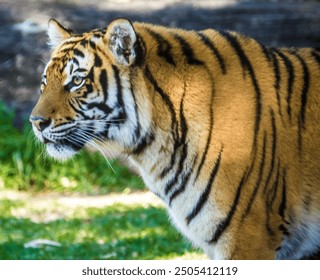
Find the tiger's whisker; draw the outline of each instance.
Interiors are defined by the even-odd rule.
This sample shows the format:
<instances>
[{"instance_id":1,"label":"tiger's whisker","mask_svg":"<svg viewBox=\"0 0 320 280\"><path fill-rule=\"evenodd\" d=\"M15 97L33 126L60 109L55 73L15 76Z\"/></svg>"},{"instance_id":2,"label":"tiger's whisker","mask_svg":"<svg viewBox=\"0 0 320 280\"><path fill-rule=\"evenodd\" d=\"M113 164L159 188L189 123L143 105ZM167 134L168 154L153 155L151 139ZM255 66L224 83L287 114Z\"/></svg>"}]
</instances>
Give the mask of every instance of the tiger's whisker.
<instances>
[{"instance_id":1,"label":"tiger's whisker","mask_svg":"<svg viewBox=\"0 0 320 280\"><path fill-rule=\"evenodd\" d=\"M94 142L90 142L93 140L92 138L82 134L80 134L77 132L73 133L81 139L85 141L84 142L80 142L77 138L77 140L73 138L68 138L69 141L78 141L78 144L82 144L86 143L86 144L90 145L98 150L102 155L105 159L111 169L114 173L116 173L110 162L107 158L103 151L99 146L99 145Z\"/></svg>"}]
</instances>

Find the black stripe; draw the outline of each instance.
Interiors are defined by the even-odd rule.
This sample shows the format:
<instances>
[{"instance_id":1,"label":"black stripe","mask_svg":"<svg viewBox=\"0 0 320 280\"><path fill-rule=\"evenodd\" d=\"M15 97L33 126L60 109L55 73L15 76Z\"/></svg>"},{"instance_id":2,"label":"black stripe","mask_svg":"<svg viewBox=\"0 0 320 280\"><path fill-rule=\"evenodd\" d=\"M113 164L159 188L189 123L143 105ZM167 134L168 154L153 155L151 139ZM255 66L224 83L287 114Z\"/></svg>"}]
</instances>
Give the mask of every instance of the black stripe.
<instances>
[{"instance_id":1,"label":"black stripe","mask_svg":"<svg viewBox=\"0 0 320 280\"><path fill-rule=\"evenodd\" d=\"M83 38L75 40L68 40L64 42L63 43L60 47L60 51L64 51L63 52L66 50L69 51L75 47L77 43L82 42L83 40Z\"/></svg>"},{"instance_id":2,"label":"black stripe","mask_svg":"<svg viewBox=\"0 0 320 280\"><path fill-rule=\"evenodd\" d=\"M165 195L168 195L169 191L175 186L176 183L177 185L177 172L167 183L165 186L164 191L165 189ZM180 163L182 158L183 157L180 157Z\"/></svg>"},{"instance_id":3,"label":"black stripe","mask_svg":"<svg viewBox=\"0 0 320 280\"><path fill-rule=\"evenodd\" d=\"M183 53L187 60L188 64L193 65L203 65L203 62L199 60L195 57L194 52L189 43L181 36L177 34L174 34L174 38L178 40L181 46L182 50Z\"/></svg>"},{"instance_id":4,"label":"black stripe","mask_svg":"<svg viewBox=\"0 0 320 280\"><path fill-rule=\"evenodd\" d=\"M168 195L168 194L174 186L178 183L178 179L181 174L182 174L184 167L184 163L187 157L187 144L182 142L180 142L182 143L176 142L180 144L175 144L174 146L174 150L172 154L170 165L161 172L160 177L164 176L164 172L169 172L172 168L175 163L175 159L178 157L176 155L179 148L181 148L181 153L180 158L178 164L177 170L174 175L171 179L165 186L164 191L165 189L165 194Z\"/></svg>"},{"instance_id":5,"label":"black stripe","mask_svg":"<svg viewBox=\"0 0 320 280\"><path fill-rule=\"evenodd\" d=\"M70 128L68 127L60 130L56 130L58 127L71 124L75 122L75 120L71 119L71 121L60 123L54 126L53 128L55 129L54 133L62 133L68 131L70 131Z\"/></svg>"},{"instance_id":6,"label":"black stripe","mask_svg":"<svg viewBox=\"0 0 320 280\"><path fill-rule=\"evenodd\" d=\"M93 92L93 87L91 83L86 85L85 86L86 91L84 92L83 93L83 97L87 97L87 95Z\"/></svg>"},{"instance_id":7,"label":"black stripe","mask_svg":"<svg viewBox=\"0 0 320 280\"><path fill-rule=\"evenodd\" d=\"M113 108L110 114L111 114L114 116L111 117L113 118L109 119L108 130L111 125L117 127L118 127L125 122L126 118L126 115L122 108ZM113 114L114 111L118 112L117 113L117 115L114 115Z\"/></svg>"},{"instance_id":8,"label":"black stripe","mask_svg":"<svg viewBox=\"0 0 320 280\"><path fill-rule=\"evenodd\" d=\"M87 105L87 109L91 109L96 108L101 111L102 111L107 114L107 115L111 113L112 109L107 105L104 103L99 103L93 102L95 103L90 103Z\"/></svg>"},{"instance_id":9,"label":"black stripe","mask_svg":"<svg viewBox=\"0 0 320 280\"><path fill-rule=\"evenodd\" d=\"M95 53L94 66L97 67L101 67L102 65L102 60L99 55Z\"/></svg>"},{"instance_id":10,"label":"black stripe","mask_svg":"<svg viewBox=\"0 0 320 280\"><path fill-rule=\"evenodd\" d=\"M267 47L263 45L256 41L256 42L260 47L263 53L264 54L267 61L271 61L273 59L272 52L269 51L271 50Z\"/></svg>"},{"instance_id":11,"label":"black stripe","mask_svg":"<svg viewBox=\"0 0 320 280\"><path fill-rule=\"evenodd\" d=\"M83 52L78 49L75 49L74 51L74 55L79 57L84 58L85 56Z\"/></svg>"},{"instance_id":12,"label":"black stripe","mask_svg":"<svg viewBox=\"0 0 320 280\"><path fill-rule=\"evenodd\" d=\"M87 69L83 68L78 68L73 72L78 72L83 73L87 71Z\"/></svg>"},{"instance_id":13,"label":"black stripe","mask_svg":"<svg viewBox=\"0 0 320 280\"><path fill-rule=\"evenodd\" d=\"M141 36L140 37L137 33L137 39L135 44L133 48L134 48L135 56L135 60L133 65L131 66L142 66L145 61L145 52L146 48L145 43Z\"/></svg>"},{"instance_id":14,"label":"black stripe","mask_svg":"<svg viewBox=\"0 0 320 280\"><path fill-rule=\"evenodd\" d=\"M263 144L263 149L261 161L259 169L258 177L254 187L254 189L246 208L242 216L242 219L246 218L250 211L259 189L259 187L261 184L263 173L265 166L266 145L266 140L267 136L266 132L264 133Z\"/></svg>"},{"instance_id":15,"label":"black stripe","mask_svg":"<svg viewBox=\"0 0 320 280\"><path fill-rule=\"evenodd\" d=\"M320 67L320 54L316 53L318 52L312 51L311 54L312 56L315 60Z\"/></svg>"},{"instance_id":16,"label":"black stripe","mask_svg":"<svg viewBox=\"0 0 320 280\"><path fill-rule=\"evenodd\" d=\"M202 155L202 158L198 167L194 181L196 181L197 180L199 176L203 166L206 159L211 141L213 129L214 120L213 109L213 99L214 95L213 88L210 97L210 102L209 106L210 106L209 125L210 126L209 128L207 140L206 145L204 151ZM213 78L211 74L210 75L212 83L211 81L211 86L214 87ZM207 72L209 73L209 71Z\"/></svg>"},{"instance_id":17,"label":"black stripe","mask_svg":"<svg viewBox=\"0 0 320 280\"><path fill-rule=\"evenodd\" d=\"M248 174L246 173L248 172L244 172L244 174L237 188L237 191L232 205L225 219L220 222L217 226L217 229L214 234L211 240L208 241L208 243L218 242L216 241L218 241L220 237L230 224L231 221L238 205L242 189L244 185Z\"/></svg>"},{"instance_id":18,"label":"black stripe","mask_svg":"<svg viewBox=\"0 0 320 280\"><path fill-rule=\"evenodd\" d=\"M73 50L74 45L73 43L70 47L62 49L60 49L59 54L62 53L60 54L65 54Z\"/></svg>"},{"instance_id":19,"label":"black stripe","mask_svg":"<svg viewBox=\"0 0 320 280\"><path fill-rule=\"evenodd\" d=\"M223 58L218 50L214 45L212 41L204 34L201 32L196 33L200 36L201 40L211 51L214 57L216 57L218 61L220 68L223 74L226 74L226 66Z\"/></svg>"},{"instance_id":20,"label":"black stripe","mask_svg":"<svg viewBox=\"0 0 320 280\"><path fill-rule=\"evenodd\" d=\"M94 82L94 71L95 67L91 67L90 71L87 76L86 78L89 79L93 84Z\"/></svg>"},{"instance_id":21,"label":"black stripe","mask_svg":"<svg viewBox=\"0 0 320 280\"><path fill-rule=\"evenodd\" d=\"M171 206L173 200L176 198L185 191L185 190L190 178L197 160L197 155L193 160L192 166L189 169L182 177L181 182L179 188L176 189L171 195L169 199L169 206Z\"/></svg>"},{"instance_id":22,"label":"black stripe","mask_svg":"<svg viewBox=\"0 0 320 280\"><path fill-rule=\"evenodd\" d=\"M179 161L177 170L175 174L171 179L165 186L164 191L165 189L165 195L169 195L168 194L174 186L178 183L178 179L181 174L182 174L184 167L184 163L187 157L187 144L182 142L181 141L181 145L178 146L181 147L182 145L181 153ZM177 150L174 150L174 154L175 154Z\"/></svg>"},{"instance_id":23,"label":"black stripe","mask_svg":"<svg viewBox=\"0 0 320 280\"><path fill-rule=\"evenodd\" d=\"M108 97L108 80L107 73L105 69L102 69L100 74L99 81L100 84L102 88L103 98L104 96L104 102L106 102Z\"/></svg>"},{"instance_id":24,"label":"black stripe","mask_svg":"<svg viewBox=\"0 0 320 280\"><path fill-rule=\"evenodd\" d=\"M281 202L279 206L279 215L283 218L281 219L285 220L285 212L287 200L286 195L287 188L286 177L286 169L283 169L283 173L282 192Z\"/></svg>"},{"instance_id":25,"label":"black stripe","mask_svg":"<svg viewBox=\"0 0 320 280\"><path fill-rule=\"evenodd\" d=\"M74 64L71 64L69 74L70 76L72 74L74 66Z\"/></svg>"},{"instance_id":26,"label":"black stripe","mask_svg":"<svg viewBox=\"0 0 320 280\"><path fill-rule=\"evenodd\" d=\"M300 154L301 156L302 148L302 130L305 129L305 117L307 101L308 94L310 82L310 76L308 68L306 63L302 57L298 54L294 52L291 54L295 55L301 64L303 69L303 86L301 95L300 99L301 101L301 105L298 123L299 124L298 129L298 146Z\"/></svg>"},{"instance_id":27,"label":"black stripe","mask_svg":"<svg viewBox=\"0 0 320 280\"><path fill-rule=\"evenodd\" d=\"M164 102L168 108L171 116L171 129L172 135L174 142L174 151L171 156L170 164L160 173L160 178L162 178L171 170L174 165L176 158L177 149L179 148L180 144L180 143L177 138L178 136L178 131L177 120L174 107L169 97L158 84L148 68L148 66L146 66L145 73L146 76L153 86L155 90L161 97Z\"/></svg>"},{"instance_id":28,"label":"black stripe","mask_svg":"<svg viewBox=\"0 0 320 280\"><path fill-rule=\"evenodd\" d=\"M89 43L90 47L94 50L96 49L96 44L92 41L90 39Z\"/></svg>"},{"instance_id":29,"label":"black stripe","mask_svg":"<svg viewBox=\"0 0 320 280\"><path fill-rule=\"evenodd\" d=\"M280 229L284 235L289 236L290 234L288 230L285 226L286 225L281 224L279 227L279 231ZM300 244L301 246L301 243Z\"/></svg>"},{"instance_id":30,"label":"black stripe","mask_svg":"<svg viewBox=\"0 0 320 280\"><path fill-rule=\"evenodd\" d=\"M134 131L134 139L139 139L141 131L140 133L141 128L140 123L138 111L138 107L136 99L135 92L133 88L132 80L134 80L130 75L130 89L134 103L134 109L135 113L136 125Z\"/></svg>"},{"instance_id":31,"label":"black stripe","mask_svg":"<svg viewBox=\"0 0 320 280\"><path fill-rule=\"evenodd\" d=\"M230 45L234 50L240 61L241 65L243 69L243 75L245 76L245 72L244 70L253 71L251 64L249 60L241 46L236 36L228 32L222 31L218 31L219 35L226 39ZM250 68L251 70L247 69Z\"/></svg>"},{"instance_id":32,"label":"black stripe","mask_svg":"<svg viewBox=\"0 0 320 280\"><path fill-rule=\"evenodd\" d=\"M271 164L270 168L264 187L264 195L266 192L268 187L271 180L274 169L275 162L275 158L277 147L277 133L275 121L274 111L271 108L270 111L271 118L272 136L272 149Z\"/></svg>"},{"instance_id":33,"label":"black stripe","mask_svg":"<svg viewBox=\"0 0 320 280\"><path fill-rule=\"evenodd\" d=\"M140 140L135 147L131 152L132 154L137 155L138 155L145 151L145 149L151 145L155 138L155 137L153 133L150 133L152 134L146 133Z\"/></svg>"},{"instance_id":34,"label":"black stripe","mask_svg":"<svg viewBox=\"0 0 320 280\"><path fill-rule=\"evenodd\" d=\"M164 102L167 106L169 109L171 115L172 121L171 127L172 131L174 131L176 130L177 122L176 116L173 104L170 99L170 98L160 87L157 83L155 79L151 73L148 67L148 65L145 70L145 72L146 76L153 86L156 91L157 92L159 93Z\"/></svg>"},{"instance_id":35,"label":"black stripe","mask_svg":"<svg viewBox=\"0 0 320 280\"><path fill-rule=\"evenodd\" d=\"M170 208L173 200L179 195L185 191L186 187L192 173L192 169L189 169L188 171L183 178L179 188L178 188L170 195L169 199L169 203L168 204Z\"/></svg>"},{"instance_id":36,"label":"black stripe","mask_svg":"<svg viewBox=\"0 0 320 280\"><path fill-rule=\"evenodd\" d=\"M85 112L86 110L86 108L82 105L87 105L80 101L82 100L79 99L74 99L74 102L76 102L78 106L81 110Z\"/></svg>"},{"instance_id":37,"label":"black stripe","mask_svg":"<svg viewBox=\"0 0 320 280\"><path fill-rule=\"evenodd\" d=\"M99 39L103 37L105 35L106 31L105 29L100 29L102 28L93 30L94 33L93 38Z\"/></svg>"},{"instance_id":38,"label":"black stripe","mask_svg":"<svg viewBox=\"0 0 320 280\"><path fill-rule=\"evenodd\" d=\"M65 92L70 92L71 88L73 87L73 83L71 82L67 83L69 84L64 85L64 87L63 87Z\"/></svg>"},{"instance_id":39,"label":"black stripe","mask_svg":"<svg viewBox=\"0 0 320 280\"><path fill-rule=\"evenodd\" d=\"M261 116L262 105L261 98L261 93L255 74L253 67L249 59L242 48L237 38L233 35L227 32L219 31L219 34L225 38L232 47L237 55L243 68L243 69L248 71L252 81L254 87L256 98L256 112L255 123L254 132L253 149L255 150L257 144L257 140L258 134L260 128Z\"/></svg>"},{"instance_id":40,"label":"black stripe","mask_svg":"<svg viewBox=\"0 0 320 280\"><path fill-rule=\"evenodd\" d=\"M181 137L179 141L181 143L182 147L179 161L177 170L175 175L165 187L165 194L167 195L173 187L173 186L177 184L179 178L183 172L184 167L184 163L187 157L188 147L186 140L188 129L183 109L184 98L186 93L186 91L184 91L183 95L180 102L180 121L181 133Z\"/></svg>"},{"instance_id":41,"label":"black stripe","mask_svg":"<svg viewBox=\"0 0 320 280\"><path fill-rule=\"evenodd\" d=\"M293 91L293 85L295 77L295 75L293 65L289 58L279 49L277 49L273 48L272 50L281 57L284 62L285 66L287 70L288 75L287 94L286 100L287 102L287 112L290 118L291 118L291 99Z\"/></svg>"},{"instance_id":42,"label":"black stripe","mask_svg":"<svg viewBox=\"0 0 320 280\"><path fill-rule=\"evenodd\" d=\"M74 39L70 40L70 39L62 43L61 47L60 48L60 49L65 48L71 49L73 47L78 43L83 42L81 41L85 41L82 37L80 38ZM76 37L75 35L72 36Z\"/></svg>"},{"instance_id":43,"label":"black stripe","mask_svg":"<svg viewBox=\"0 0 320 280\"><path fill-rule=\"evenodd\" d=\"M148 33L157 41L158 48L157 49L157 55L163 58L170 64L174 66L176 66L175 62L174 61L173 56L171 52L172 47L170 43L161 35L153 30L152 30L149 28L145 28Z\"/></svg>"},{"instance_id":44,"label":"black stripe","mask_svg":"<svg viewBox=\"0 0 320 280\"><path fill-rule=\"evenodd\" d=\"M88 40L82 39L80 43L81 46L86 47L89 42Z\"/></svg>"},{"instance_id":45,"label":"black stripe","mask_svg":"<svg viewBox=\"0 0 320 280\"><path fill-rule=\"evenodd\" d=\"M267 196L266 196L268 208L272 211L278 189L280 172L280 162L278 162L277 170L276 175L275 181L272 187L268 192Z\"/></svg>"},{"instance_id":46,"label":"black stripe","mask_svg":"<svg viewBox=\"0 0 320 280\"><path fill-rule=\"evenodd\" d=\"M60 70L59 70L61 74L62 74L67 66L67 59L64 58L62 61L61 60L59 66ZM74 60L73 59L73 63L75 63L76 64ZM79 65L78 63L77 65Z\"/></svg>"},{"instance_id":47,"label":"black stripe","mask_svg":"<svg viewBox=\"0 0 320 280\"><path fill-rule=\"evenodd\" d=\"M272 188L269 190L267 195L265 195L266 201L265 199L266 218L266 229L268 233L272 236L276 235L275 234L275 233L272 227L271 229L270 222L270 215L274 212L272 208L273 208L274 198L275 200L275 194L277 190L278 186L279 178L280 162L278 162L278 164L276 174L276 178ZM274 194L271 196L272 192Z\"/></svg>"},{"instance_id":48,"label":"black stripe","mask_svg":"<svg viewBox=\"0 0 320 280\"><path fill-rule=\"evenodd\" d=\"M125 107L123 99L123 93L120 76L118 68L114 65L112 65L112 68L114 72L114 77L116 81L117 89L117 98L118 104L121 108L122 109L122 113L121 118L124 118L120 121L123 122L126 120L127 116ZM119 118L120 120L120 117Z\"/></svg>"},{"instance_id":49,"label":"black stripe","mask_svg":"<svg viewBox=\"0 0 320 280\"><path fill-rule=\"evenodd\" d=\"M78 67L80 65L79 60L77 58L73 57L72 59L73 63L77 65ZM68 60L67 57L66 60Z\"/></svg>"},{"instance_id":50,"label":"black stripe","mask_svg":"<svg viewBox=\"0 0 320 280\"><path fill-rule=\"evenodd\" d=\"M272 57L273 64L273 68L275 75L275 83L274 85L276 92L277 101L278 105L279 115L282 117L281 103L280 92L279 93L280 89L281 77L280 73L279 64L277 56L274 52L270 52Z\"/></svg>"},{"instance_id":51,"label":"black stripe","mask_svg":"<svg viewBox=\"0 0 320 280\"><path fill-rule=\"evenodd\" d=\"M180 125L181 135L180 139L175 139L174 147L174 151L171 156L171 160L170 165L163 170L160 175L161 178L171 170L174 165L175 161L177 157L176 155L179 148L182 147L181 150L180 159L178 164L178 168L176 174L167 184L165 188L165 194L167 195L173 187L177 182L178 177L182 174L184 166L184 163L187 157L188 150L188 146L186 142L186 138L188 130L186 119L184 115L183 109L183 105L186 92L186 90L184 90L183 95L180 102Z\"/></svg>"},{"instance_id":52,"label":"black stripe","mask_svg":"<svg viewBox=\"0 0 320 280\"><path fill-rule=\"evenodd\" d=\"M68 102L70 106L76 113L80 115L85 119L87 119L87 116L83 113L84 112L80 110L75 107L70 100Z\"/></svg>"},{"instance_id":53,"label":"black stripe","mask_svg":"<svg viewBox=\"0 0 320 280\"><path fill-rule=\"evenodd\" d=\"M87 98L79 97L79 102L83 105L85 106L88 105ZM84 108L86 107L81 107Z\"/></svg>"},{"instance_id":54,"label":"black stripe","mask_svg":"<svg viewBox=\"0 0 320 280\"><path fill-rule=\"evenodd\" d=\"M162 179L171 171L175 163L177 156L176 157L179 148L181 147L182 143L178 140L174 140L173 147L173 154L172 152L171 157L169 165L162 170L159 175L159 178Z\"/></svg>"},{"instance_id":55,"label":"black stripe","mask_svg":"<svg viewBox=\"0 0 320 280\"><path fill-rule=\"evenodd\" d=\"M208 198L212 188L214 180L215 179L219 169L221 161L221 157L222 149L221 150L219 153L219 155L212 170L207 184L204 191L203 192L200 196L195 206L191 212L186 218L186 223L189 225L192 220L197 216L206 202Z\"/></svg>"},{"instance_id":56,"label":"black stripe","mask_svg":"<svg viewBox=\"0 0 320 280\"><path fill-rule=\"evenodd\" d=\"M305 116L306 108L308 93L310 82L310 76L308 68L306 63L304 59L297 53L293 53L291 54L295 55L300 62L302 66L303 70L303 87L301 97L301 102L300 119L302 123L302 127L304 128L305 122Z\"/></svg>"}]
</instances>

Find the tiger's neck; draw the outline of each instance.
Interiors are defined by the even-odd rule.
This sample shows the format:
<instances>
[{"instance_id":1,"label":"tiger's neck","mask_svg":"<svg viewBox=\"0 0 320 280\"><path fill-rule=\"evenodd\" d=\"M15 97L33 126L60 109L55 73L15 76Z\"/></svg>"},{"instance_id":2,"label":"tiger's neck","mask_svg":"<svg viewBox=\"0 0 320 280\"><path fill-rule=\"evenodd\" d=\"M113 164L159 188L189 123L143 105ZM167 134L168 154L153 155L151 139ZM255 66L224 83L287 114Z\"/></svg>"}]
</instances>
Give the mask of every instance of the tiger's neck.
<instances>
[{"instance_id":1,"label":"tiger's neck","mask_svg":"<svg viewBox=\"0 0 320 280\"><path fill-rule=\"evenodd\" d=\"M216 160L221 149L218 141L212 146L207 148L208 138L212 131L208 131L207 127L212 121L212 108L205 109L201 113L193 107L201 108L203 100L200 96L205 94L205 98L213 96L214 87L211 77L206 68L199 70L198 60L191 54L190 61L183 59L182 47L187 48L182 38L171 29L163 30L161 39L153 26L145 25L137 28L144 38L156 38L159 44L154 46L154 40L145 40L146 62L144 70L144 92L139 92L138 99L142 96L147 97L151 110L149 123L152 125L140 139L130 154L130 159L138 168L147 186L155 193L164 199L169 206L188 185L194 184L195 180L201 179L200 174L204 165L204 155L198 156L203 149L210 150L213 164ZM169 44L170 39L170 47L164 51L164 56L158 55L164 45ZM202 80L199 84L199 77L194 76L194 69L203 73L199 73ZM137 91L141 91L142 85L138 84ZM142 111L140 119L145 119ZM174 53L181 53L174 57ZM172 40L173 33L175 38Z\"/></svg>"},{"instance_id":2,"label":"tiger's neck","mask_svg":"<svg viewBox=\"0 0 320 280\"><path fill-rule=\"evenodd\" d=\"M172 193L184 187L188 184L190 177L192 171L197 162L198 156L187 150L188 146L187 142L175 139L165 131L158 127L159 128L153 128L153 132L145 141L146 145L142 153L142 151L135 150L135 153L131 153L129 157L132 163L138 168L140 173L149 189L164 200L169 206L176 195Z\"/></svg>"}]
</instances>

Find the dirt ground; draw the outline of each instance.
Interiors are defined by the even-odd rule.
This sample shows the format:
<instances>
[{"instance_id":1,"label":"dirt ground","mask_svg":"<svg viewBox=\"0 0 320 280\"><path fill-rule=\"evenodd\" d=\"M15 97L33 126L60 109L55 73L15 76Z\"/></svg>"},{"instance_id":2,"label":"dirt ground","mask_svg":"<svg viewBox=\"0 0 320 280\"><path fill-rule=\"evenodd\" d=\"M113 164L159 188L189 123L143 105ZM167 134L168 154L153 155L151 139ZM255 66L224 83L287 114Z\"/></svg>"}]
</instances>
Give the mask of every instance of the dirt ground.
<instances>
[{"instance_id":1,"label":"dirt ground","mask_svg":"<svg viewBox=\"0 0 320 280\"><path fill-rule=\"evenodd\" d=\"M159 1L149 0L90 0L0 0L0 99L4 101L6 105L15 110L16 114L16 124L21 125L23 119L27 118L38 96L40 78L48 55L47 39L46 34L47 23L50 18L56 18L76 31L81 32L92 28L105 26L115 17L126 17L134 21L145 21L169 26L200 30L207 28L226 29L235 30L254 37L264 44L275 46L320 46L320 2L312 0L298 1L276 0L264 1L254 0L218 0L214 1L192 0L163 0Z\"/></svg>"}]
</instances>

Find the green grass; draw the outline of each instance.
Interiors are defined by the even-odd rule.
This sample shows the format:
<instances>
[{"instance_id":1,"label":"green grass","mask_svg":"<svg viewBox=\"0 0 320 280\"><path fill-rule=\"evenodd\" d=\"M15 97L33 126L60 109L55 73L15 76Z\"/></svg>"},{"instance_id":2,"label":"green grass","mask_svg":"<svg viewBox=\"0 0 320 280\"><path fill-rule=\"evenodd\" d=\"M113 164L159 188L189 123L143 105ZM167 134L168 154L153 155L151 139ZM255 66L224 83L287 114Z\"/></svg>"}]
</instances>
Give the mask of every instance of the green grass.
<instances>
[{"instance_id":1,"label":"green grass","mask_svg":"<svg viewBox=\"0 0 320 280\"><path fill-rule=\"evenodd\" d=\"M2 241L0 248L0 254L3 259L101 259L105 258L118 259L138 258L140 256L147 259L156 256L166 254L170 254L171 250L167 250L166 246L171 237L175 242L178 235L174 232L164 232L163 228L158 225L166 222L166 216L162 209L152 207L145 209L139 207L131 208L121 205L100 209L76 209L78 213L67 219L60 219L47 223L36 223L29 219L17 219L9 215L1 219L1 233L0 238ZM40 248L24 248L24 244L34 239L47 239L57 241L61 243L62 247L43 246ZM158 246L152 246L155 242ZM16 206L9 203L11 207ZM143 231L140 227L144 227Z\"/></svg>"},{"instance_id":2,"label":"green grass","mask_svg":"<svg viewBox=\"0 0 320 280\"><path fill-rule=\"evenodd\" d=\"M26 200L16 200L0 199L0 259L125 259L171 259L183 256L189 258L190 254L192 258L204 258L194 250L169 223L165 209L161 207L151 206L115 204L111 206L98 208L86 207L67 207L61 204L56 204L46 199L46 208L39 209L36 202L31 204ZM61 243L61 247L43 245L38 248L28 248L23 245L36 239L46 239ZM53 215L54 218L49 221L45 219ZM22 218L16 213L24 213Z\"/></svg>"},{"instance_id":3,"label":"green grass","mask_svg":"<svg viewBox=\"0 0 320 280\"><path fill-rule=\"evenodd\" d=\"M96 153L82 152L73 159L64 163L60 163L46 158L43 145L37 143L31 130L31 126L27 123L21 132L13 126L13 113L7 110L0 101L0 188L19 190L38 191L79 192L91 194L102 193L107 193L117 191L122 191L128 188L135 190L144 188L143 182L138 176L134 176L127 168L117 163L117 161L111 161L114 172L109 166L105 159Z\"/></svg>"}]
</instances>

